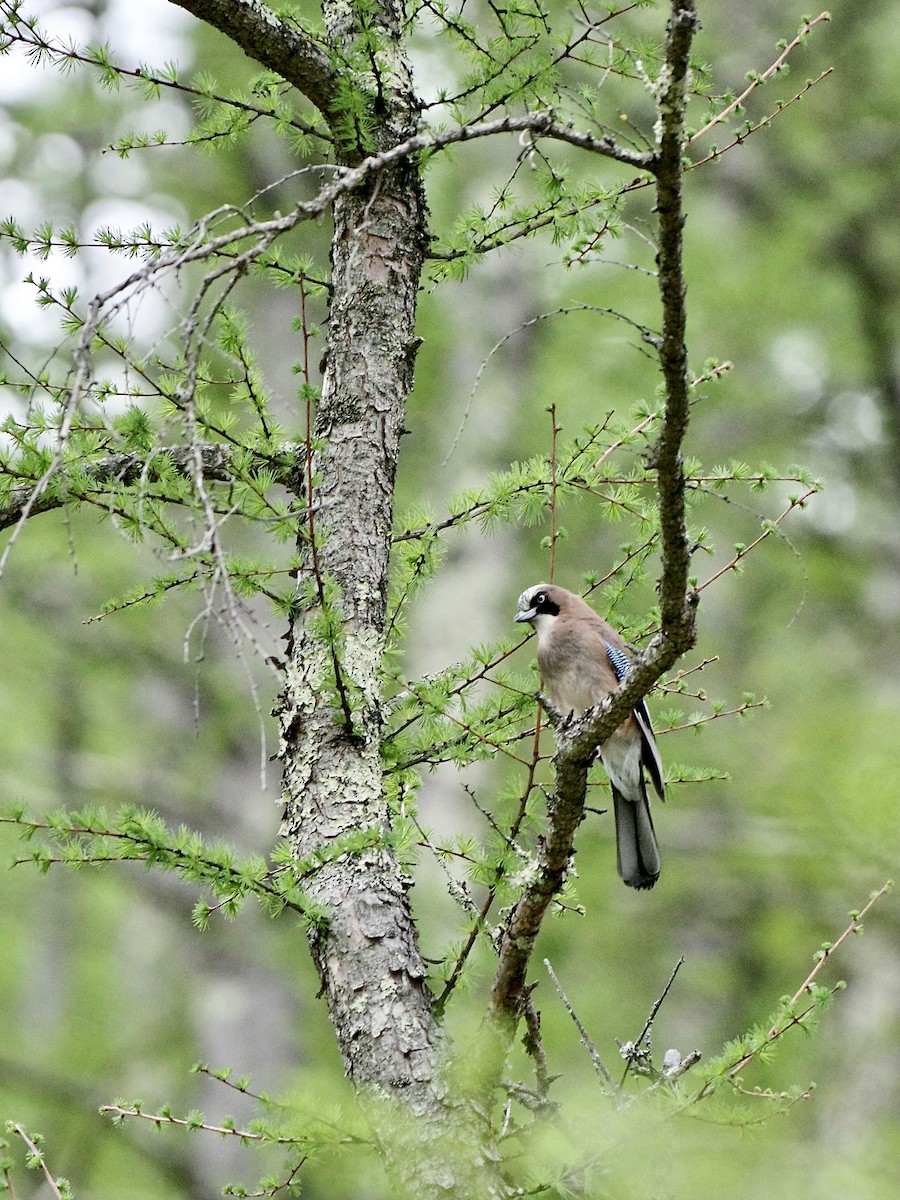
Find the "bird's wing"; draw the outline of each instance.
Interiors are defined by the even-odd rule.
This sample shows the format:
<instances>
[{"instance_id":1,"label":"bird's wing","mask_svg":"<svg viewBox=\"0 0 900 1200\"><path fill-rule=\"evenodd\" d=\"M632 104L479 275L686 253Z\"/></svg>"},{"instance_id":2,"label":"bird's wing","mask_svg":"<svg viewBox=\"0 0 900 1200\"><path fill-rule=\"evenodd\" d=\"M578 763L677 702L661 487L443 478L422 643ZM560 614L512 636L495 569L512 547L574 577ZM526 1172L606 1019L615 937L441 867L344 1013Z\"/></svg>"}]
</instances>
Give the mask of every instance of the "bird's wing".
<instances>
[{"instance_id":1,"label":"bird's wing","mask_svg":"<svg viewBox=\"0 0 900 1200\"><path fill-rule=\"evenodd\" d=\"M614 671L617 680L620 684L629 671L631 663L627 654L621 649L613 645L604 637L604 645L607 658Z\"/></svg>"},{"instance_id":2,"label":"bird's wing","mask_svg":"<svg viewBox=\"0 0 900 1200\"><path fill-rule=\"evenodd\" d=\"M640 729L642 745L642 762L648 772L655 790L661 801L665 801L665 790L662 764L645 701L642 699L636 707L633 715Z\"/></svg>"},{"instance_id":3,"label":"bird's wing","mask_svg":"<svg viewBox=\"0 0 900 1200\"><path fill-rule=\"evenodd\" d=\"M642 699L634 710L634 716L640 730L642 745L642 761L647 770L657 794L662 801L665 797L662 765L645 701ZM604 639L606 654L620 684L631 668L631 660L625 652Z\"/></svg>"}]
</instances>

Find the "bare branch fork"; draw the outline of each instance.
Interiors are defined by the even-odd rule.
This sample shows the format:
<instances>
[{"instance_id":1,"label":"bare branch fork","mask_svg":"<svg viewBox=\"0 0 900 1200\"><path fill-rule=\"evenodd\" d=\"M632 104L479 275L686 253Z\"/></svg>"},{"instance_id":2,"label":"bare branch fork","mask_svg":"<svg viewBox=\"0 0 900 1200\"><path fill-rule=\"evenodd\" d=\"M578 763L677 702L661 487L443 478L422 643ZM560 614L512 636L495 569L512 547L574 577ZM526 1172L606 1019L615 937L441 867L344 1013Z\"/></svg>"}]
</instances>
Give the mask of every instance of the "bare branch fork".
<instances>
[{"instance_id":1,"label":"bare branch fork","mask_svg":"<svg viewBox=\"0 0 900 1200\"><path fill-rule=\"evenodd\" d=\"M130 296L152 285L158 277L198 261L207 261L222 253L229 253L228 261L205 277L202 295L221 274L235 278L266 252L275 240L303 221L317 219L350 192L360 189L365 183L426 150L438 151L454 144L508 133L529 132L562 141L643 170L653 169L653 156L622 147L609 135L597 138L557 122L550 110L442 131L412 135L380 152L363 158L357 165L340 168L336 178L319 190L318 196L297 205L290 213L263 221L245 221L238 227L213 237L206 236L210 217L198 223L188 244L174 245L92 300L80 334L76 382L66 400L66 421L57 440L60 447L91 378L90 345L102 319L125 304ZM28 495L17 496L0 509L0 530L17 525L16 535L30 516L61 506L47 491L52 477L65 472L62 456L58 451L43 477L31 485ZM225 32L234 33L230 21L220 25L203 5L205 19ZM236 244L253 238L253 244L236 256L231 253ZM270 44L262 40L257 57L280 71L261 51ZM212 5L228 13L241 5ZM193 12L193 4L175 0ZM250 3L246 9L267 11ZM269 13L265 26L276 19ZM262 38L262 28L254 27L256 34ZM4 554L4 561L12 547L11 541Z\"/></svg>"},{"instance_id":2,"label":"bare branch fork","mask_svg":"<svg viewBox=\"0 0 900 1200\"><path fill-rule=\"evenodd\" d=\"M696 595L687 589L690 558L684 499L685 485L681 449L688 423L690 383L685 342L685 288L682 257L683 214L681 186L685 137L685 110L691 42L699 24L693 0L674 0L667 32L665 64L659 97L659 144L649 166L656 179L658 226L658 276L663 316L662 333L657 349L666 388L666 403L662 427L654 452L660 515L662 569L659 587L661 619L660 633L635 661L624 683L600 706L576 720L564 720L544 701L557 732L556 785L548 806L548 826L534 876L510 914L503 933L492 995L493 1011L511 1037L527 996L526 973L543 917L565 880L577 829L583 817L589 766L600 743L620 725L634 706L694 643Z\"/></svg>"},{"instance_id":3,"label":"bare branch fork","mask_svg":"<svg viewBox=\"0 0 900 1200\"><path fill-rule=\"evenodd\" d=\"M826 11L813 18L804 18L799 31L795 38L783 46L782 51L772 64L760 74L754 74L747 88L727 106L713 117L689 139L689 144L693 144L716 126L722 124L734 113L741 110L745 102L756 89L782 70L789 56L808 36L818 24L832 20L830 14Z\"/></svg>"},{"instance_id":4,"label":"bare branch fork","mask_svg":"<svg viewBox=\"0 0 900 1200\"><path fill-rule=\"evenodd\" d=\"M463 125L441 132L416 134L380 152L369 155L355 165L339 168L335 178L309 200L298 203L290 212L261 221L246 221L238 227L211 238L205 237L208 220L201 221L190 244L173 246L115 285L95 301L99 313L111 299L147 282L164 272L212 257L233 247L237 242L258 238L258 245L252 248L237 262L230 260L226 269L232 271L260 256L279 235L290 232L299 222L320 218L344 193L355 189L393 165L426 151L439 151L452 145L510 133L532 132L622 162L640 170L653 170L654 154L633 151L620 145L610 136L595 137L556 121L550 110L515 117L509 116L477 125Z\"/></svg>"},{"instance_id":5,"label":"bare branch fork","mask_svg":"<svg viewBox=\"0 0 900 1200\"><path fill-rule=\"evenodd\" d=\"M529 132L562 141L644 170L652 169L654 156L621 147L609 135L597 138L557 122L550 110L442 131L412 135L380 152L363 158L357 165L341 167L335 179L320 189L316 197L296 205L292 212L263 221L249 221L214 237L206 236L211 216L198 223L188 244L174 245L92 300L80 334L77 378L66 399L66 420L58 439L59 448L91 380L90 346L102 319L126 303L129 297L152 285L160 275L229 252L228 261L205 277L202 295L221 274L235 278L265 253L279 236L288 232L302 221L317 219L344 196L425 150L438 151L454 144L508 133ZM17 495L0 508L0 529L24 525L28 517L61 506L47 490L52 477L65 473L62 454L58 451L43 477L31 485L27 495ZM263 24L250 23L260 40L257 57L275 69L283 70L261 52L270 45L263 35L272 23L279 24L261 5L212 5L230 18L220 25L207 6L174 0L190 11L203 8L203 18L247 47L232 25L235 9L247 19L236 23L241 31L254 11ZM236 256L231 253L235 245L252 239L255 243ZM317 104L316 94L304 88ZM318 79L318 64L312 76ZM104 476L101 466L96 477Z\"/></svg>"}]
</instances>

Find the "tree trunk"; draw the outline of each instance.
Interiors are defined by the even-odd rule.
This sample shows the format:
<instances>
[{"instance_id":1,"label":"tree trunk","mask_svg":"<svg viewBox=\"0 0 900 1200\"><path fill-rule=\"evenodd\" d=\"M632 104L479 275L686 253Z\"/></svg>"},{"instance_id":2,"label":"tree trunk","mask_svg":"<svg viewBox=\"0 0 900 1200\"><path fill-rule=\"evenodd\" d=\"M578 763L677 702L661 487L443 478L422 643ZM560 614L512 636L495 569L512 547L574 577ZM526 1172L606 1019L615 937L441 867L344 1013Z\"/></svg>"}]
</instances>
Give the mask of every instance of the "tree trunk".
<instances>
[{"instance_id":1,"label":"tree trunk","mask_svg":"<svg viewBox=\"0 0 900 1200\"><path fill-rule=\"evenodd\" d=\"M402 1089L416 1111L428 1111L435 1068L435 1027L406 894L409 885L393 852L383 844L391 826L381 783L380 742L382 719L380 679L394 480L406 396L411 382L414 311L421 258L423 218L419 184L413 169L405 165L384 173L369 187L342 197L336 206L328 358L315 432L323 447L315 457L315 499L321 519L315 527L315 564L308 549L309 570L338 591L332 602L341 618L336 642L323 632L322 609L309 607L294 624L284 719L286 801L285 833L300 860L319 853L356 830L374 831L377 844L324 865L308 885L309 895L327 911L326 921L312 936L312 948L348 1073L355 1082Z\"/></svg>"},{"instance_id":2,"label":"tree trunk","mask_svg":"<svg viewBox=\"0 0 900 1200\"><path fill-rule=\"evenodd\" d=\"M309 935L311 948L348 1075L361 1093L387 1101L376 1107L379 1136L385 1144L389 1170L405 1189L487 1198L500 1192L486 1175L481 1143L468 1114L448 1100L441 1073L440 1038L408 898L410 883L388 843L391 821L382 787L380 748L383 718L380 680L396 466L417 342L414 330L418 282L426 239L426 212L417 163L406 159L336 201L332 250L332 294L325 373L315 424L314 538L300 540L316 599L296 618L291 633L287 682L281 716L286 810L283 830L298 860L319 856L327 860L302 886L324 915ZM368 130L380 152L413 134L418 116L399 34L400 9L386 4L373 112L385 114ZM350 48L354 31L342 27L352 10L337 6L329 33ZM364 148L344 145L344 158L351 163ZM347 843L362 831L365 846ZM326 632L329 614L338 616Z\"/></svg>"}]
</instances>

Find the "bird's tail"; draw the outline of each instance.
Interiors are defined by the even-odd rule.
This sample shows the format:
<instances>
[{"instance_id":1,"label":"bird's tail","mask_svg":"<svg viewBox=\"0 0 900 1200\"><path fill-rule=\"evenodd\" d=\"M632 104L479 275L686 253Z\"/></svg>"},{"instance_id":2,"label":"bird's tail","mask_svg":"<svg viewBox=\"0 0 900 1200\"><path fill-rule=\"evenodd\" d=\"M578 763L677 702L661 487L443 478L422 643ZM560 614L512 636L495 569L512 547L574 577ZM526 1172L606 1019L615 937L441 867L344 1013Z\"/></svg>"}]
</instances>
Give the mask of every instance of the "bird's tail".
<instances>
[{"instance_id":1,"label":"bird's tail","mask_svg":"<svg viewBox=\"0 0 900 1200\"><path fill-rule=\"evenodd\" d=\"M660 857L645 787L641 778L640 795L636 800L629 800L614 786L612 787L617 843L618 872L625 884L638 889L647 889L653 887L660 873Z\"/></svg>"}]
</instances>

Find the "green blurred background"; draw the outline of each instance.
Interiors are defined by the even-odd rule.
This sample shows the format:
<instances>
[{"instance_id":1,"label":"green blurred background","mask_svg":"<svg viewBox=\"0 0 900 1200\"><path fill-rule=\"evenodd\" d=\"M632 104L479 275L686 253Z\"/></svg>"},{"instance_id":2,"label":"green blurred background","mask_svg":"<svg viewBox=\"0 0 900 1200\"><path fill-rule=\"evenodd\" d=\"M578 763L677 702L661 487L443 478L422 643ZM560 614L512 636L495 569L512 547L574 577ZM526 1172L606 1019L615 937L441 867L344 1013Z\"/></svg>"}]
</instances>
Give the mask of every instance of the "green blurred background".
<instances>
[{"instance_id":1,"label":"green blurred background","mask_svg":"<svg viewBox=\"0 0 900 1200\"><path fill-rule=\"evenodd\" d=\"M900 49L895 2L836 0L832 21L792 57L792 75L753 99L755 119L831 64L836 70L745 145L687 178L689 347L695 371L709 356L735 365L696 409L687 449L704 463L803 464L827 484L801 515L703 595L696 661L715 657L699 685L732 708L746 691L770 699L769 710L660 738L665 761L727 773L728 779L675 785L657 822L666 870L652 894L632 894L616 880L609 823L593 818L579 835L578 893L588 912L549 921L540 943L606 1060L616 1061L615 1038L635 1037L679 956L687 960L656 1024L655 1045L713 1054L801 985L819 945L845 928L848 913L898 870L900 543L900 391L897 286L900 275L900 143L893 64ZM52 1169L71 1177L79 1197L212 1197L228 1179L251 1184L266 1165L228 1141L109 1125L95 1110L118 1096L247 1120L252 1104L189 1068L196 1060L251 1076L255 1088L291 1097L303 1113L337 1112L351 1101L299 928L287 917L271 924L252 911L198 934L189 923L195 890L134 866L40 876L22 865L0 873L0 1114L46 1134ZM198 608L195 596L85 624L109 599L160 568L149 547L131 546L87 513L64 525L52 516L34 520L15 548L0 589L0 798L42 808L134 802L261 854L275 841L279 815L269 673L255 667L258 702L229 640L211 629L201 664L186 633ZM585 302L653 321L653 281L614 262L650 265L648 201L637 198L604 263L564 270L547 242L509 250L484 263L465 280L422 290L420 353L397 502L432 504L549 445L549 404L570 437L612 409L652 400L658 377L623 326L578 312L522 327L538 314ZM825 976L849 984L812 1040L797 1034L748 1084L777 1088L817 1081L812 1097L775 1122L744 1132L691 1118L623 1138L602 1194L893 1198L900 1180L900 964L896 899L887 898ZM149 108L135 92L104 93L86 76L31 71L15 56L0 73L0 211L23 222L164 226L241 199L292 168L284 146L260 133L215 156L162 148L122 159L100 151L129 128L184 136L190 118L171 95ZM412 614L407 674L436 671L480 642L507 635L517 593L546 573L545 528L471 529L450 541L447 562ZM236 83L247 71L244 58L162 0L58 6L31 4L54 32L112 44L120 62L180 60ZM767 67L804 12L778 0L701 2L700 56L712 64L717 90L743 87L745 71ZM586 1153L617 1143L621 1126L605 1106L568 1018L543 981L538 992L552 1071L563 1073ZM297 297L251 285L243 293L260 359L293 429L289 339ZM556 578L576 588L585 572L605 573L629 534L583 505L564 512ZM490 196L499 151L482 143L430 168L429 201L438 230L460 209ZM710 574L798 489L786 485L761 498L740 489L699 513L718 550L697 569ZM56 335L21 284L22 263L1 248L3 338L37 357ZM445 767L426 779L418 805L422 821L447 839L477 826L459 778ZM377 1170L350 1155L327 1155L306 1170L307 1195L361 1199L382 1194ZM438 873L426 864L416 894L426 954L436 954L461 928ZM127 269L100 253L52 267L95 292ZM485 956L449 1025L463 1037L483 1009L490 964ZM139 315L146 344L162 337L171 310L160 294ZM650 585L628 592L619 615L639 622L654 601ZM423 90L437 59L426 35L417 44ZM0 825L3 864L20 851L14 829ZM466 776L486 796L493 776L481 766ZM302 233L327 255L327 227ZM19 1180L20 1196L44 1194L31 1176ZM658 29L659 10L639 18Z\"/></svg>"}]
</instances>

